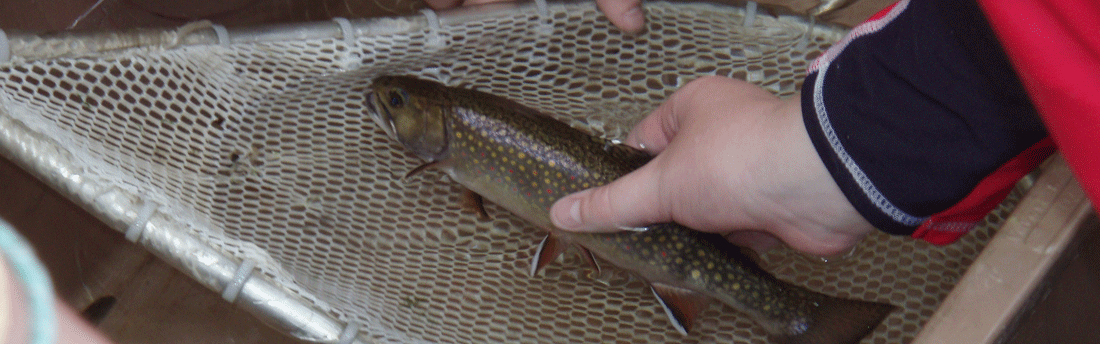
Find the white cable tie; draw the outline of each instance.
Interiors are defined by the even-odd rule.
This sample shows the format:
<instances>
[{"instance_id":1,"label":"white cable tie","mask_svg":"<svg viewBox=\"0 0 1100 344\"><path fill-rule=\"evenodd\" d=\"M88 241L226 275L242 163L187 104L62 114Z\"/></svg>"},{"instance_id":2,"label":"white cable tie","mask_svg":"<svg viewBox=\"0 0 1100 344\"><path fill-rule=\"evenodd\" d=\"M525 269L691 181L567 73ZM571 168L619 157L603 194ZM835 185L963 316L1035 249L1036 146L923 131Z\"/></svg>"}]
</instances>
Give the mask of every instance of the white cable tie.
<instances>
[{"instance_id":1,"label":"white cable tie","mask_svg":"<svg viewBox=\"0 0 1100 344\"><path fill-rule=\"evenodd\" d=\"M211 26L215 33L218 41L218 45L226 46L230 44L230 42L227 29L222 25L216 24L212 24Z\"/></svg>"},{"instance_id":2,"label":"white cable tie","mask_svg":"<svg viewBox=\"0 0 1100 344\"><path fill-rule=\"evenodd\" d=\"M349 49L356 45L356 33L352 25L349 20L343 17L336 17L331 19L338 24L342 33L342 38Z\"/></svg>"},{"instance_id":3,"label":"white cable tie","mask_svg":"<svg viewBox=\"0 0 1100 344\"><path fill-rule=\"evenodd\" d=\"M444 42L442 34L442 25L438 16L434 11L428 8L426 8L419 11L425 16L429 28L429 32L426 44L430 46L442 46Z\"/></svg>"},{"instance_id":4,"label":"white cable tie","mask_svg":"<svg viewBox=\"0 0 1100 344\"><path fill-rule=\"evenodd\" d=\"M0 63L5 63L9 61L11 56L11 51L9 41L7 37L5 32L0 28Z\"/></svg>"},{"instance_id":5,"label":"white cable tie","mask_svg":"<svg viewBox=\"0 0 1100 344\"><path fill-rule=\"evenodd\" d=\"M140 239L146 228L149 220L154 212L159 206L156 202L146 200L144 203L133 223L128 227L125 233L125 238L132 242L136 242Z\"/></svg>"},{"instance_id":6,"label":"white cable tie","mask_svg":"<svg viewBox=\"0 0 1100 344\"><path fill-rule=\"evenodd\" d=\"M222 294L223 299L231 303L233 303L239 295L245 284L250 278L257 264L254 261L245 259L238 267L232 280L227 285Z\"/></svg>"},{"instance_id":7,"label":"white cable tie","mask_svg":"<svg viewBox=\"0 0 1100 344\"><path fill-rule=\"evenodd\" d=\"M553 33L553 21L551 17L548 4L546 0L535 0L537 10L537 14L539 18L539 30L544 34L549 35Z\"/></svg>"},{"instance_id":8,"label":"white cable tie","mask_svg":"<svg viewBox=\"0 0 1100 344\"><path fill-rule=\"evenodd\" d=\"M814 30L816 23L816 17L811 16L806 31L794 48L800 51L804 49L808 46Z\"/></svg>"},{"instance_id":9,"label":"white cable tie","mask_svg":"<svg viewBox=\"0 0 1100 344\"><path fill-rule=\"evenodd\" d=\"M355 323L349 322L348 324L341 333L336 344L350 344L357 338L359 330L359 325Z\"/></svg>"},{"instance_id":10,"label":"white cable tie","mask_svg":"<svg viewBox=\"0 0 1100 344\"><path fill-rule=\"evenodd\" d=\"M754 23L758 5L755 1L750 1L746 3L745 14L745 19L743 25L745 27L751 27Z\"/></svg>"}]
</instances>

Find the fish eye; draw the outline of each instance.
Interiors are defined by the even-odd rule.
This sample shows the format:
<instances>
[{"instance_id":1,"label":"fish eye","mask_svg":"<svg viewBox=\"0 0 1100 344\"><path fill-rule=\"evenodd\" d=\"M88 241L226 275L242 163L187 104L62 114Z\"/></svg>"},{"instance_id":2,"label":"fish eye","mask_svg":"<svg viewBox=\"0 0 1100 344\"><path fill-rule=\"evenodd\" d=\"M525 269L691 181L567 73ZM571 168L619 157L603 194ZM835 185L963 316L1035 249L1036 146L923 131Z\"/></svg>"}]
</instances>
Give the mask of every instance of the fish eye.
<instances>
[{"instance_id":1,"label":"fish eye","mask_svg":"<svg viewBox=\"0 0 1100 344\"><path fill-rule=\"evenodd\" d=\"M405 103L406 97L404 91L389 91L389 104L394 108L401 108Z\"/></svg>"}]
</instances>

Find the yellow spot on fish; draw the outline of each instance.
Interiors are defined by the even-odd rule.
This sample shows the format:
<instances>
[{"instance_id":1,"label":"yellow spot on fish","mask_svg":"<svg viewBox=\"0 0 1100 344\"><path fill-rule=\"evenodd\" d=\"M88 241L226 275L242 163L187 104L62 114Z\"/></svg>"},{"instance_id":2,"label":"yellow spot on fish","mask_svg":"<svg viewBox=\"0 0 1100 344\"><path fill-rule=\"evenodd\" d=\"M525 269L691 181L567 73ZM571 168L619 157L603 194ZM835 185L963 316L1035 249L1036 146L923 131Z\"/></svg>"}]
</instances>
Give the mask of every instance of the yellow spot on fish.
<instances>
[{"instance_id":1,"label":"yellow spot on fish","mask_svg":"<svg viewBox=\"0 0 1100 344\"><path fill-rule=\"evenodd\" d=\"M675 247L678 249L682 249L684 246L684 244L680 242L676 243Z\"/></svg>"},{"instance_id":2,"label":"yellow spot on fish","mask_svg":"<svg viewBox=\"0 0 1100 344\"><path fill-rule=\"evenodd\" d=\"M683 263L683 259L681 258L676 258L675 261L676 264L681 264Z\"/></svg>"},{"instance_id":3,"label":"yellow spot on fish","mask_svg":"<svg viewBox=\"0 0 1100 344\"><path fill-rule=\"evenodd\" d=\"M652 238L650 237L646 237L642 240L647 243L652 242Z\"/></svg>"},{"instance_id":4,"label":"yellow spot on fish","mask_svg":"<svg viewBox=\"0 0 1100 344\"><path fill-rule=\"evenodd\" d=\"M701 274L700 271L696 270L692 270L691 273L692 278L699 278Z\"/></svg>"},{"instance_id":5,"label":"yellow spot on fish","mask_svg":"<svg viewBox=\"0 0 1100 344\"><path fill-rule=\"evenodd\" d=\"M722 280L722 279L721 275L715 275L715 277L714 277L716 282L721 282Z\"/></svg>"},{"instance_id":6,"label":"yellow spot on fish","mask_svg":"<svg viewBox=\"0 0 1100 344\"><path fill-rule=\"evenodd\" d=\"M462 138L462 134L460 132L456 132L455 135L456 138Z\"/></svg>"},{"instance_id":7,"label":"yellow spot on fish","mask_svg":"<svg viewBox=\"0 0 1100 344\"><path fill-rule=\"evenodd\" d=\"M713 269L714 267L714 263L712 262L708 262L706 266L707 269Z\"/></svg>"},{"instance_id":8,"label":"yellow spot on fish","mask_svg":"<svg viewBox=\"0 0 1100 344\"><path fill-rule=\"evenodd\" d=\"M764 311L769 311L771 309L771 305L765 305L763 308Z\"/></svg>"},{"instance_id":9,"label":"yellow spot on fish","mask_svg":"<svg viewBox=\"0 0 1100 344\"><path fill-rule=\"evenodd\" d=\"M526 156L524 152L523 154L522 152L518 154L518 157L522 159L527 157Z\"/></svg>"},{"instance_id":10,"label":"yellow spot on fish","mask_svg":"<svg viewBox=\"0 0 1100 344\"><path fill-rule=\"evenodd\" d=\"M556 162L551 160L552 161L548 161L548 165L551 167L552 167L556 166Z\"/></svg>"},{"instance_id":11,"label":"yellow spot on fish","mask_svg":"<svg viewBox=\"0 0 1100 344\"><path fill-rule=\"evenodd\" d=\"M506 163L508 162L508 158L506 157L502 157L502 162Z\"/></svg>"},{"instance_id":12,"label":"yellow spot on fish","mask_svg":"<svg viewBox=\"0 0 1100 344\"><path fill-rule=\"evenodd\" d=\"M732 285L732 289L736 291L736 290L740 290L741 287L739 283L736 283Z\"/></svg>"},{"instance_id":13,"label":"yellow spot on fish","mask_svg":"<svg viewBox=\"0 0 1100 344\"><path fill-rule=\"evenodd\" d=\"M697 252L700 257L702 257L706 255L706 252L704 250L700 250Z\"/></svg>"}]
</instances>

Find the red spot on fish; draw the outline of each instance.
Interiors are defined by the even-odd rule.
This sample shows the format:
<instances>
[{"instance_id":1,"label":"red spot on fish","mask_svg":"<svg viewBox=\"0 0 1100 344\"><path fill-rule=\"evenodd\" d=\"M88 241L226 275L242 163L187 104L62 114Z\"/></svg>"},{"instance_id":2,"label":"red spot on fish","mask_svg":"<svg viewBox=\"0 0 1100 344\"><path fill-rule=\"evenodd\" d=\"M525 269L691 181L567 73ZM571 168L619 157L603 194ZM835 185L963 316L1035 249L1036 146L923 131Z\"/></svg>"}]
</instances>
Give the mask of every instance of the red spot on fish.
<instances>
[{"instance_id":1,"label":"red spot on fish","mask_svg":"<svg viewBox=\"0 0 1100 344\"><path fill-rule=\"evenodd\" d=\"M538 171L536 170L537 171L533 171L533 173L534 175L538 175Z\"/></svg>"},{"instance_id":2,"label":"red spot on fish","mask_svg":"<svg viewBox=\"0 0 1100 344\"><path fill-rule=\"evenodd\" d=\"M553 192L551 189L547 189L546 191L548 194L552 194Z\"/></svg>"},{"instance_id":3,"label":"red spot on fish","mask_svg":"<svg viewBox=\"0 0 1100 344\"><path fill-rule=\"evenodd\" d=\"M495 171L495 167L490 167L488 168L492 171Z\"/></svg>"},{"instance_id":4,"label":"red spot on fish","mask_svg":"<svg viewBox=\"0 0 1100 344\"><path fill-rule=\"evenodd\" d=\"M531 193L529 192L526 193L527 196L531 196Z\"/></svg>"},{"instance_id":5,"label":"red spot on fish","mask_svg":"<svg viewBox=\"0 0 1100 344\"><path fill-rule=\"evenodd\" d=\"M509 169L508 171L509 173L513 173L515 172L511 169Z\"/></svg>"},{"instance_id":6,"label":"red spot on fish","mask_svg":"<svg viewBox=\"0 0 1100 344\"><path fill-rule=\"evenodd\" d=\"M570 176L570 180L575 180L575 176Z\"/></svg>"},{"instance_id":7,"label":"red spot on fish","mask_svg":"<svg viewBox=\"0 0 1100 344\"><path fill-rule=\"evenodd\" d=\"M662 251L661 253L662 257L667 257L667 253L666 251Z\"/></svg>"},{"instance_id":8,"label":"red spot on fish","mask_svg":"<svg viewBox=\"0 0 1100 344\"><path fill-rule=\"evenodd\" d=\"M484 157L485 155L485 153L483 152L479 154L481 155L479 156Z\"/></svg>"}]
</instances>

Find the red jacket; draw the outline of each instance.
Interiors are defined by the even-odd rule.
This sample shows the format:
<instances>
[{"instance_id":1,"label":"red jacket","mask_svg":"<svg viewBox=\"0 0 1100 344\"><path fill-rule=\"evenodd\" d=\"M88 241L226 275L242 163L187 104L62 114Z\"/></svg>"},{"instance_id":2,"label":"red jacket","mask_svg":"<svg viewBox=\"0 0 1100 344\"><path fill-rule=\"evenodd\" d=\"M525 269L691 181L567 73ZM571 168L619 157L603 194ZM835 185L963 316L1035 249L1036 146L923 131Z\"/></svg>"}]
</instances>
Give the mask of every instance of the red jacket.
<instances>
[{"instance_id":1,"label":"red jacket","mask_svg":"<svg viewBox=\"0 0 1100 344\"><path fill-rule=\"evenodd\" d=\"M1094 205L1100 204L1100 3L1095 0L978 0L981 6L1004 48L1055 143Z\"/></svg>"}]
</instances>

